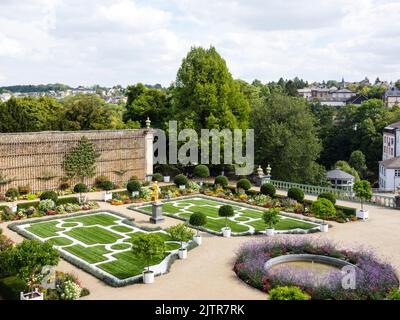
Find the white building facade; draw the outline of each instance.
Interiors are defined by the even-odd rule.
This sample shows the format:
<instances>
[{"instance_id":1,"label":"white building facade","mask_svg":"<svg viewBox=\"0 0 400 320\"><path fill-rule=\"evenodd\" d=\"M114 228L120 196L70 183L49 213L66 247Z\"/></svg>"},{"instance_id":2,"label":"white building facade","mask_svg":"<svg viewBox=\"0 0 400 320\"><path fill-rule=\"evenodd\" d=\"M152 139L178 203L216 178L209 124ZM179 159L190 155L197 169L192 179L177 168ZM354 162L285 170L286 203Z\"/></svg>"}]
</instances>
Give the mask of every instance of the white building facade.
<instances>
[{"instance_id":1,"label":"white building facade","mask_svg":"<svg viewBox=\"0 0 400 320\"><path fill-rule=\"evenodd\" d=\"M379 186L380 190L385 191L396 191L400 183L400 122L396 122L384 128L383 133L383 146L382 161L379 162Z\"/></svg>"}]
</instances>

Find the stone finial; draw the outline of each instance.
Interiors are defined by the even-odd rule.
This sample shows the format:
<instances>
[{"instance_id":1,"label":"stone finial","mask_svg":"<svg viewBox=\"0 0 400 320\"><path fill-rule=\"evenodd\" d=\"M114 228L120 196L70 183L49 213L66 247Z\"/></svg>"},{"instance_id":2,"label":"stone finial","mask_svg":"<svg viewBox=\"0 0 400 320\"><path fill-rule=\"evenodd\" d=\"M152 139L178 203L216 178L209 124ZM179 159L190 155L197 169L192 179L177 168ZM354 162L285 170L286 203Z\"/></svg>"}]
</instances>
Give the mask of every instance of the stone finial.
<instances>
[{"instance_id":1,"label":"stone finial","mask_svg":"<svg viewBox=\"0 0 400 320\"><path fill-rule=\"evenodd\" d=\"M151 122L151 121L148 116L147 119L145 122L146 124L146 128L150 128Z\"/></svg>"},{"instance_id":2,"label":"stone finial","mask_svg":"<svg viewBox=\"0 0 400 320\"><path fill-rule=\"evenodd\" d=\"M271 170L272 170L269 164L268 163L266 170L267 177L268 176L272 175L271 174Z\"/></svg>"},{"instance_id":3,"label":"stone finial","mask_svg":"<svg viewBox=\"0 0 400 320\"><path fill-rule=\"evenodd\" d=\"M258 177L262 177L264 174L263 170L260 165L259 165L257 169L257 173Z\"/></svg>"}]
</instances>

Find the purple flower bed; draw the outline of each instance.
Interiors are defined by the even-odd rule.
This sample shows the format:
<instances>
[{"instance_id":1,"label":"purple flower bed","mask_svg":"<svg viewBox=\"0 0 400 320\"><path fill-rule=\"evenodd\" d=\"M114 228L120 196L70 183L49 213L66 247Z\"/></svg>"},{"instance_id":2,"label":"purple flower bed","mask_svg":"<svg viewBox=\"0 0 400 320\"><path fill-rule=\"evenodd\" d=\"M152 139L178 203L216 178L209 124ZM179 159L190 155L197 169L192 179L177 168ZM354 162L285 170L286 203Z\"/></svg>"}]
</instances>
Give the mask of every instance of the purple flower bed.
<instances>
[{"instance_id":1,"label":"purple flower bed","mask_svg":"<svg viewBox=\"0 0 400 320\"><path fill-rule=\"evenodd\" d=\"M266 292L277 286L297 286L311 295L312 299L359 300L375 300L384 299L391 290L399 287L399 282L394 268L388 263L379 260L371 250L360 248L349 250L338 249L336 245L330 242L309 237L296 237L284 235L252 241L242 246L238 252L234 270L240 279L252 286ZM339 269L333 270L322 277L318 277L309 270L294 268L289 265L280 267L277 271L265 270L264 265L269 259L288 254L310 254L328 256L346 261L357 266L356 273L356 289L343 289L342 284L343 275Z\"/></svg>"}]
</instances>

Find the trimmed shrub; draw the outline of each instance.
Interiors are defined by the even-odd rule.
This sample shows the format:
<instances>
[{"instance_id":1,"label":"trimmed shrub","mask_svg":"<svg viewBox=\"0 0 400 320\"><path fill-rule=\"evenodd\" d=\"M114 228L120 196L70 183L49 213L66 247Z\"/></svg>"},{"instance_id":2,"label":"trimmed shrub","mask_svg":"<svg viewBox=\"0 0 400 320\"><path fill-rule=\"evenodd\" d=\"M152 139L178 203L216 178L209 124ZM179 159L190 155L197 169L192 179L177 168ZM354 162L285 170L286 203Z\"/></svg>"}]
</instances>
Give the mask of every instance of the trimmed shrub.
<instances>
[{"instance_id":1,"label":"trimmed shrub","mask_svg":"<svg viewBox=\"0 0 400 320\"><path fill-rule=\"evenodd\" d=\"M220 175L215 178L214 185L220 185L221 187L225 188L229 185L229 181L227 177L225 176Z\"/></svg>"},{"instance_id":2,"label":"trimmed shrub","mask_svg":"<svg viewBox=\"0 0 400 320\"><path fill-rule=\"evenodd\" d=\"M325 220L336 216L336 210L333 204L330 200L323 198L321 198L313 203L311 206L311 212L315 214L315 216L323 220Z\"/></svg>"},{"instance_id":3,"label":"trimmed shrub","mask_svg":"<svg viewBox=\"0 0 400 320\"><path fill-rule=\"evenodd\" d=\"M269 296L270 300L310 300L311 298L307 293L303 292L300 288L293 286L279 286L274 288L269 291Z\"/></svg>"},{"instance_id":4,"label":"trimmed shrub","mask_svg":"<svg viewBox=\"0 0 400 320\"><path fill-rule=\"evenodd\" d=\"M178 174L174 179L174 183L179 187L181 185L185 185L185 187L188 183L188 179L185 175L181 174Z\"/></svg>"},{"instance_id":5,"label":"trimmed shrub","mask_svg":"<svg viewBox=\"0 0 400 320\"><path fill-rule=\"evenodd\" d=\"M221 217L225 217L225 228L229 227L228 226L228 217L230 217L234 216L234 211L232 206L228 205L224 205L220 207L218 211L218 215Z\"/></svg>"},{"instance_id":6,"label":"trimmed shrub","mask_svg":"<svg viewBox=\"0 0 400 320\"><path fill-rule=\"evenodd\" d=\"M204 213L200 212L195 212L190 216L189 223L190 225L198 227L204 226L207 222L207 217Z\"/></svg>"},{"instance_id":7,"label":"trimmed shrub","mask_svg":"<svg viewBox=\"0 0 400 320\"><path fill-rule=\"evenodd\" d=\"M20 195L25 195L30 193L31 191L31 187L28 185L24 185L26 186L18 186L18 191Z\"/></svg>"},{"instance_id":8,"label":"trimmed shrub","mask_svg":"<svg viewBox=\"0 0 400 320\"><path fill-rule=\"evenodd\" d=\"M17 189L15 188L9 188L6 192L6 194L5 192L6 197L13 198L17 198L19 195L19 193Z\"/></svg>"},{"instance_id":9,"label":"trimmed shrub","mask_svg":"<svg viewBox=\"0 0 400 320\"><path fill-rule=\"evenodd\" d=\"M108 177L104 175L100 175L95 178L95 186L99 188L103 188L101 186L103 182L109 181L109 178Z\"/></svg>"},{"instance_id":10,"label":"trimmed shrub","mask_svg":"<svg viewBox=\"0 0 400 320\"><path fill-rule=\"evenodd\" d=\"M323 198L328 200L332 202L332 204L335 204L336 202L336 196L332 193L328 192L324 192L322 193L318 196L318 200L319 199Z\"/></svg>"},{"instance_id":11,"label":"trimmed shrub","mask_svg":"<svg viewBox=\"0 0 400 320\"><path fill-rule=\"evenodd\" d=\"M296 200L298 202L303 202L304 198L304 192L300 188L294 187L288 190L287 196L292 199Z\"/></svg>"},{"instance_id":12,"label":"trimmed shrub","mask_svg":"<svg viewBox=\"0 0 400 320\"><path fill-rule=\"evenodd\" d=\"M261 186L260 191L261 193L265 195L267 195L271 197L274 197L276 193L276 189L274 185L270 183L265 183Z\"/></svg>"},{"instance_id":13,"label":"trimmed shrub","mask_svg":"<svg viewBox=\"0 0 400 320\"><path fill-rule=\"evenodd\" d=\"M138 180L132 180L130 181L129 181L127 185L127 189L130 193L134 192L138 192L139 190L139 193L142 187L141 184Z\"/></svg>"},{"instance_id":14,"label":"trimmed shrub","mask_svg":"<svg viewBox=\"0 0 400 320\"><path fill-rule=\"evenodd\" d=\"M337 210L341 210L345 215L349 216L356 215L356 208L349 207L337 205L335 205L335 207Z\"/></svg>"},{"instance_id":15,"label":"trimmed shrub","mask_svg":"<svg viewBox=\"0 0 400 320\"><path fill-rule=\"evenodd\" d=\"M51 191L46 191L41 194L40 199L41 200L47 200L49 199L54 201L54 203L56 203L58 199L58 197L57 192L49 190Z\"/></svg>"},{"instance_id":16,"label":"trimmed shrub","mask_svg":"<svg viewBox=\"0 0 400 320\"><path fill-rule=\"evenodd\" d=\"M162 182L163 180L163 175L160 173L154 173L152 176L152 181Z\"/></svg>"},{"instance_id":17,"label":"trimmed shrub","mask_svg":"<svg viewBox=\"0 0 400 320\"><path fill-rule=\"evenodd\" d=\"M244 189L246 191L250 189L251 189L252 185L250 181L248 179L244 178L237 181L236 187L237 185L237 188Z\"/></svg>"},{"instance_id":18,"label":"trimmed shrub","mask_svg":"<svg viewBox=\"0 0 400 320\"><path fill-rule=\"evenodd\" d=\"M139 180L140 179L136 176L131 176L128 181L128 182L131 181Z\"/></svg>"},{"instance_id":19,"label":"trimmed shrub","mask_svg":"<svg viewBox=\"0 0 400 320\"><path fill-rule=\"evenodd\" d=\"M77 193L83 193L88 192L88 187L83 183L79 183L74 186L74 192Z\"/></svg>"},{"instance_id":20,"label":"trimmed shrub","mask_svg":"<svg viewBox=\"0 0 400 320\"><path fill-rule=\"evenodd\" d=\"M114 183L108 180L102 182L97 186L104 190L108 191L109 190L115 189L115 187Z\"/></svg>"},{"instance_id":21,"label":"trimmed shrub","mask_svg":"<svg viewBox=\"0 0 400 320\"><path fill-rule=\"evenodd\" d=\"M210 176L210 172L209 168L205 165L197 165L194 169L194 176L200 178L205 178Z\"/></svg>"},{"instance_id":22,"label":"trimmed shrub","mask_svg":"<svg viewBox=\"0 0 400 320\"><path fill-rule=\"evenodd\" d=\"M279 214L279 210L274 208L270 208L272 209L266 210L264 211L262 217L262 218L264 222L269 228L273 228L280 220Z\"/></svg>"},{"instance_id":23,"label":"trimmed shrub","mask_svg":"<svg viewBox=\"0 0 400 320\"><path fill-rule=\"evenodd\" d=\"M24 281L19 278L15 276L11 276L6 278L0 279L0 296L7 300L19 300L20 298L20 292L25 292L29 289L27 285Z\"/></svg>"}]
</instances>

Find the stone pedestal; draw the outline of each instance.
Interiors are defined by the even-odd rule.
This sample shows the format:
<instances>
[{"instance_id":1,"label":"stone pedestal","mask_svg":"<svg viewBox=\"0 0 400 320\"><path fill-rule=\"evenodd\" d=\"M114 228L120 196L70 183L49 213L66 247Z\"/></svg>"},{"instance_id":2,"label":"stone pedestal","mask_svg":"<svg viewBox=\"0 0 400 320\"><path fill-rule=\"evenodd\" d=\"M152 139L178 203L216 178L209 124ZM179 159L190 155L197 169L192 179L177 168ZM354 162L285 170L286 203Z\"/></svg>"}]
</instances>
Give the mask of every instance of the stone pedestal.
<instances>
[{"instance_id":1,"label":"stone pedestal","mask_svg":"<svg viewBox=\"0 0 400 320\"><path fill-rule=\"evenodd\" d=\"M150 218L150 222L156 224L165 220L163 216L162 205L164 204L161 202L154 202L152 205L152 215Z\"/></svg>"},{"instance_id":2,"label":"stone pedestal","mask_svg":"<svg viewBox=\"0 0 400 320\"><path fill-rule=\"evenodd\" d=\"M265 175L261 176L257 176L256 178L256 182L255 180L257 186L260 186L265 183L269 183L271 179L271 176Z\"/></svg>"}]
</instances>

